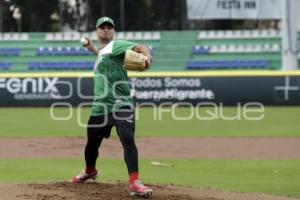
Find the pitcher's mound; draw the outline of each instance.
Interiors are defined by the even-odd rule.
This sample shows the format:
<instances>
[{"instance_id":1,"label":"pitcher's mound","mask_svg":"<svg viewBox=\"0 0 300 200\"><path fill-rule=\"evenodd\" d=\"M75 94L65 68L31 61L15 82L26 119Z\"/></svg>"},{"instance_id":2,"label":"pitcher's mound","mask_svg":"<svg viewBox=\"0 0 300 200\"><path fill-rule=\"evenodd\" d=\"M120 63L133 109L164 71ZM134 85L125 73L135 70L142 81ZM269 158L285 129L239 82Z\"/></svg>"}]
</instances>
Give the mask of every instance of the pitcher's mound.
<instances>
[{"instance_id":1,"label":"pitcher's mound","mask_svg":"<svg viewBox=\"0 0 300 200\"><path fill-rule=\"evenodd\" d=\"M0 184L0 195L1 199L10 200L97 200L101 199L108 200L123 200L142 199L139 197L132 197L129 195L128 184L120 182L112 183L108 183L90 182L82 184L73 184L66 182L54 182L52 183L42 183L20 184ZM161 200L234 200L292 200L292 198L271 196L271 195L252 194L220 191L221 190L214 190L207 188L193 188L162 185L149 185L153 190L153 195L148 199Z\"/></svg>"}]
</instances>

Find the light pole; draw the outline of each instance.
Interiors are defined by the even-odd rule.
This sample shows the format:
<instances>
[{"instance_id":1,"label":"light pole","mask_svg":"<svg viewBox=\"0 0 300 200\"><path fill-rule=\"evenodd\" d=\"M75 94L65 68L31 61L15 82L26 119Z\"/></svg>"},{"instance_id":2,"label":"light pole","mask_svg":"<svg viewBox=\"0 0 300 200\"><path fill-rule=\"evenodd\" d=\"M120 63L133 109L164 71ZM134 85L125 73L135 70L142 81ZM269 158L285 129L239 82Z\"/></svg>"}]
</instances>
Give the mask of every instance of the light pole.
<instances>
[{"instance_id":1,"label":"light pole","mask_svg":"<svg viewBox=\"0 0 300 200\"><path fill-rule=\"evenodd\" d=\"M0 0L0 32L2 32L3 16L2 11L3 13L3 5L2 0Z\"/></svg>"},{"instance_id":2,"label":"light pole","mask_svg":"<svg viewBox=\"0 0 300 200\"><path fill-rule=\"evenodd\" d=\"M181 30L182 30L186 29L187 21L187 4L186 0L181 0Z\"/></svg>"},{"instance_id":3,"label":"light pole","mask_svg":"<svg viewBox=\"0 0 300 200\"><path fill-rule=\"evenodd\" d=\"M64 4L63 0L59 0L59 13L60 27L60 31L64 31L63 30L64 17L63 16Z\"/></svg>"},{"instance_id":4,"label":"light pole","mask_svg":"<svg viewBox=\"0 0 300 200\"><path fill-rule=\"evenodd\" d=\"M106 15L105 8L105 2L106 4L105 0L101 0L101 16L105 16Z\"/></svg>"},{"instance_id":5,"label":"light pole","mask_svg":"<svg viewBox=\"0 0 300 200\"><path fill-rule=\"evenodd\" d=\"M120 19L121 27L121 31L124 31L124 27L125 17L125 13L124 0L120 0Z\"/></svg>"},{"instance_id":6,"label":"light pole","mask_svg":"<svg viewBox=\"0 0 300 200\"><path fill-rule=\"evenodd\" d=\"M299 0L283 0L282 3L282 18L281 20L282 36L281 42L282 40L282 69L285 70L294 70L298 69L298 62L297 55L298 51L297 24L296 22L297 18L297 1Z\"/></svg>"}]
</instances>

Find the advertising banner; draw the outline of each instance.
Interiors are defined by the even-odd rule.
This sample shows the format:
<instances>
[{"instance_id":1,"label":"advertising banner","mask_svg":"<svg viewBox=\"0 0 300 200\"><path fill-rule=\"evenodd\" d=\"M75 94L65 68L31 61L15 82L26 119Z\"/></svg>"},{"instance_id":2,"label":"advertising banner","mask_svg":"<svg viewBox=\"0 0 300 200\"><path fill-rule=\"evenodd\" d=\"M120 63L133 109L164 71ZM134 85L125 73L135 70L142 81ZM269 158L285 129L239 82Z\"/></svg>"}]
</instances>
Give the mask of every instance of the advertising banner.
<instances>
[{"instance_id":1,"label":"advertising banner","mask_svg":"<svg viewBox=\"0 0 300 200\"><path fill-rule=\"evenodd\" d=\"M260 20L269 19L281 19L281 0L187 0L188 19L196 20L201 19L262 19Z\"/></svg>"},{"instance_id":2,"label":"advertising banner","mask_svg":"<svg viewBox=\"0 0 300 200\"><path fill-rule=\"evenodd\" d=\"M226 105L235 105L238 103L258 102L267 105L300 105L300 76L275 76L273 77L268 76L264 77L130 77L130 84L132 85L131 94L137 104L145 104L149 103L158 105L164 103L185 103L195 105L202 102L211 102ZM0 78L0 107L6 107L27 106L31 107L38 106L50 106L54 103L63 103L76 106L93 102L93 78L91 77L31 77L25 77L23 78ZM129 83L119 83L123 85Z\"/></svg>"}]
</instances>

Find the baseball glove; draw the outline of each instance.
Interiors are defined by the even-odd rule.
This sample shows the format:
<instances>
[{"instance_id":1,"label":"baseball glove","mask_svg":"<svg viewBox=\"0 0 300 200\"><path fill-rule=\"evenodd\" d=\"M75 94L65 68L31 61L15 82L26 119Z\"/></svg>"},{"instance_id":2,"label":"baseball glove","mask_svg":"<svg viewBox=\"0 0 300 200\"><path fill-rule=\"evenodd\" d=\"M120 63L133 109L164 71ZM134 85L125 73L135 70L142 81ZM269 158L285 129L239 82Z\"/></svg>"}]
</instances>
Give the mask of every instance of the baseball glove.
<instances>
[{"instance_id":1,"label":"baseball glove","mask_svg":"<svg viewBox=\"0 0 300 200\"><path fill-rule=\"evenodd\" d=\"M125 69L129 70L138 71L144 71L146 68L146 63L147 57L144 55L140 53L138 53L132 50L128 50L125 52L124 65Z\"/></svg>"}]
</instances>

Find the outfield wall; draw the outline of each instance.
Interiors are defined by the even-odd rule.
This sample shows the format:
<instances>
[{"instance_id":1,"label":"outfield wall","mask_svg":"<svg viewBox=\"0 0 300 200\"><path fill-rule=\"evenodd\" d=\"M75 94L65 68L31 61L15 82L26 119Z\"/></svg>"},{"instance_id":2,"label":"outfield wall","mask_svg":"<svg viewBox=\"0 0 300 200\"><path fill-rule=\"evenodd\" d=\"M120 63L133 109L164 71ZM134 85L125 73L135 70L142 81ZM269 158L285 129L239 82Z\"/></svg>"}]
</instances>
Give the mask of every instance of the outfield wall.
<instances>
[{"instance_id":1,"label":"outfield wall","mask_svg":"<svg viewBox=\"0 0 300 200\"><path fill-rule=\"evenodd\" d=\"M211 103L229 105L243 104L251 102L260 103L266 105L300 105L300 71L206 71L202 72L157 72L129 73L130 80L132 85L132 94L137 104L170 104L179 103L183 105ZM33 107L37 106L66 105L70 106L89 105L93 99L93 73L21 73L19 74L11 73L0 74L0 107L9 107L28 106ZM118 83L121 84L130 84L128 83Z\"/></svg>"}]
</instances>

